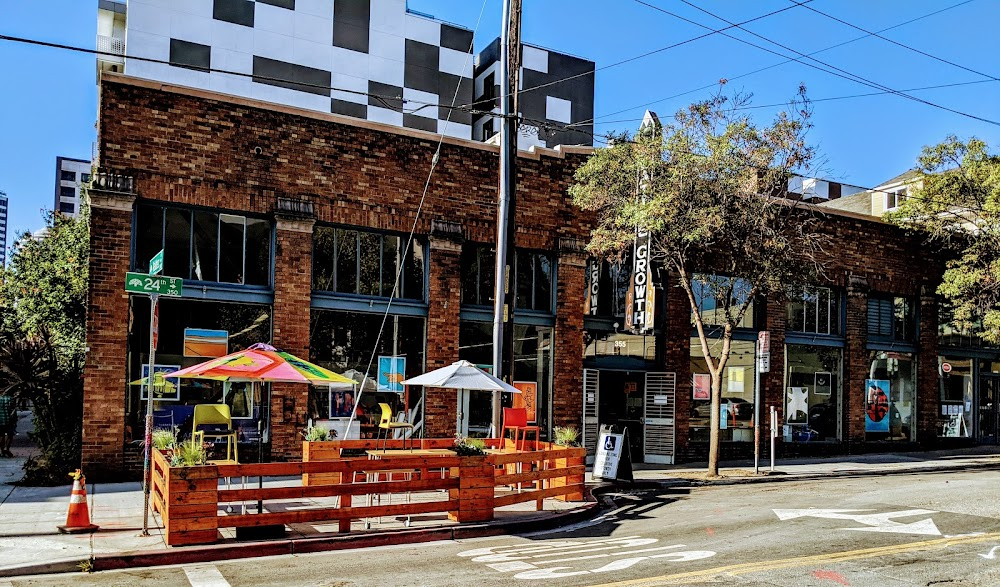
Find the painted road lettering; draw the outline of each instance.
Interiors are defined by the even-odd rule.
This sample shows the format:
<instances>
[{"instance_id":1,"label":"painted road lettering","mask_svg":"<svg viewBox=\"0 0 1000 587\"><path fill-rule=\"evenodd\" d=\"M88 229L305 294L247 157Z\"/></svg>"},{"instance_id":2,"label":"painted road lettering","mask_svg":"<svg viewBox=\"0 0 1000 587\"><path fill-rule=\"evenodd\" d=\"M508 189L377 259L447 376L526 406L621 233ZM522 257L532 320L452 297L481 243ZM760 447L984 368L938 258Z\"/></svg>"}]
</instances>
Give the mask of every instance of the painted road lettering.
<instances>
[{"instance_id":1,"label":"painted road lettering","mask_svg":"<svg viewBox=\"0 0 1000 587\"><path fill-rule=\"evenodd\" d=\"M933 519L929 518L909 523L897 522L891 518L901 518L932 515L939 512L931 510L917 509L874 514L864 513L874 511L867 509L825 509L810 508L806 509L773 509L779 520L783 521L804 517L809 517L842 520L850 520L864 525L867 527L840 528L844 530L942 536Z\"/></svg>"},{"instance_id":2,"label":"painted road lettering","mask_svg":"<svg viewBox=\"0 0 1000 587\"><path fill-rule=\"evenodd\" d=\"M462 552L457 556L468 558L501 572L513 572L515 578L528 580L549 579L623 570L641 562L655 559L667 562L686 562L708 558L715 555L715 551L697 550L684 551L685 545L653 546L659 539L630 536L610 539L553 541L542 544L517 545L481 548ZM592 566L595 562L599 564L594 568L580 568Z\"/></svg>"}]
</instances>

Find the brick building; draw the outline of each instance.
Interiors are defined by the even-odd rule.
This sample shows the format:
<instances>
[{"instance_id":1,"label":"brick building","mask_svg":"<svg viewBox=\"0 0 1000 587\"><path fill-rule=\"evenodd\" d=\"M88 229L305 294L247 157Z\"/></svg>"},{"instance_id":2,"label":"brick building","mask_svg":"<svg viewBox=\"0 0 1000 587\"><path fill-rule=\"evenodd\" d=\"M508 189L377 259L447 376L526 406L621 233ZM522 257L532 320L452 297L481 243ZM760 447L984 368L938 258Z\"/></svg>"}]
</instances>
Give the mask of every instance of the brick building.
<instances>
[{"instance_id":1,"label":"brick building","mask_svg":"<svg viewBox=\"0 0 1000 587\"><path fill-rule=\"evenodd\" d=\"M161 301L157 367L187 366L205 359L187 345L194 329L220 331L231 352L262 340L340 372L365 372L373 358L401 360L397 370L407 377L462 359L490 364L493 266L498 149L490 145L446 136L410 249L405 247L439 136L426 132L105 73L99 110L99 172L89 190L92 212L83 463L89 475L116 475L130 468L143 416L142 392L126 383L139 378L148 356L149 301L123 292L125 271L146 271L149 257L164 249L164 274L186 279L183 298ZM791 302L759 301L738 335L722 392L734 409L723 433L726 454L749 454L753 435L741 405L753 401L753 343L761 329L771 332L771 372L762 376L763 405L780 408L785 452L895 451L912 445L976 438L979 398L953 400L951 387L939 356L938 306L933 293L941 266L923 257L918 241L872 218L832 211L826 224L832 239L826 270L829 280ZM582 426L591 445L598 422L628 427L636 460L667 461L697 458L707 445L705 401L695 399L707 372L692 334L687 301L677 287L658 287L655 329L650 337L626 333L622 316L629 263L589 262L584 249L591 220L568 201L567 188L590 148L560 148L521 153L519 160L515 287L515 380L536 390L535 416L545 438L556 425ZM156 403L155 423L186 428L192 404L209 401L229 402L248 448L263 439L273 459L300 455L300 433L310 420L335 427L357 399L364 435L372 431L365 417L375 398L422 417L426 435L487 434L490 417L489 395L428 388L425 397L393 393L389 379L360 393L287 384L258 389L187 382ZM885 390L884 419L867 424L869 384ZM369 372L380 380L385 369L378 359ZM584 314L584 290L598 291ZM983 373L1000 372L1000 362L992 362ZM982 349L970 361L993 357Z\"/></svg>"}]
</instances>

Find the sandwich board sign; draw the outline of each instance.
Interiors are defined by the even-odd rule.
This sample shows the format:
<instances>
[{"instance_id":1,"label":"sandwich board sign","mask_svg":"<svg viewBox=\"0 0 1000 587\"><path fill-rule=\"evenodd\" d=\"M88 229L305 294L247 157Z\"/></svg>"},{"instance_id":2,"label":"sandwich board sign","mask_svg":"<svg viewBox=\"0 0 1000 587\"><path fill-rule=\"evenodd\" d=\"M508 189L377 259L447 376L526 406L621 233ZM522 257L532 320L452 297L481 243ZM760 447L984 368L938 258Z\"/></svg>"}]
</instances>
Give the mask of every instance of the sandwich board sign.
<instances>
[{"instance_id":1,"label":"sandwich board sign","mask_svg":"<svg viewBox=\"0 0 1000 587\"><path fill-rule=\"evenodd\" d=\"M593 477L609 480L633 481L633 475L627 433L627 429L620 433L613 433L605 426L599 436L593 469Z\"/></svg>"}]
</instances>

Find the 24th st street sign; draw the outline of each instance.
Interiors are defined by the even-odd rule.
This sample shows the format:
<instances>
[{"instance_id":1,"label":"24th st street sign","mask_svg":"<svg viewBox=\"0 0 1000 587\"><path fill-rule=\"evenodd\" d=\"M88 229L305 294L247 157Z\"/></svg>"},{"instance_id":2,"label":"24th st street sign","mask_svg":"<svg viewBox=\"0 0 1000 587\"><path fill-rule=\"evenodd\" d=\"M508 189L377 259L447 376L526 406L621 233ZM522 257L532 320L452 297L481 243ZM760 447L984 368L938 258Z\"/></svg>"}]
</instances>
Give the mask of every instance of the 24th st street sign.
<instances>
[{"instance_id":1,"label":"24th st street sign","mask_svg":"<svg viewBox=\"0 0 1000 587\"><path fill-rule=\"evenodd\" d=\"M180 278L153 276L146 274L127 272L126 277L125 292L180 297L183 290L183 280Z\"/></svg>"}]
</instances>

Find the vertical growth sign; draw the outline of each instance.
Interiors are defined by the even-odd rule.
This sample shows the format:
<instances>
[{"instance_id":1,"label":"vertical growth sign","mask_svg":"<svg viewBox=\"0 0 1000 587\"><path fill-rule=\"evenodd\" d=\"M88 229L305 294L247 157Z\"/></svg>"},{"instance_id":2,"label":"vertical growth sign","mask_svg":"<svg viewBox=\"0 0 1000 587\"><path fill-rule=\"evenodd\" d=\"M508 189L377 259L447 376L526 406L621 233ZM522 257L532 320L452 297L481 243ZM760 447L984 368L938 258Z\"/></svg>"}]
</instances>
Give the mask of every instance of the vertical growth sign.
<instances>
[{"instance_id":1,"label":"vertical growth sign","mask_svg":"<svg viewBox=\"0 0 1000 587\"><path fill-rule=\"evenodd\" d=\"M652 331L653 327L655 292L652 282L652 274L650 260L651 235L646 229L638 229L635 243L633 259L633 269L626 297L626 328L638 333L646 333Z\"/></svg>"}]
</instances>

